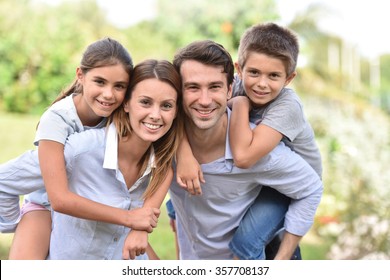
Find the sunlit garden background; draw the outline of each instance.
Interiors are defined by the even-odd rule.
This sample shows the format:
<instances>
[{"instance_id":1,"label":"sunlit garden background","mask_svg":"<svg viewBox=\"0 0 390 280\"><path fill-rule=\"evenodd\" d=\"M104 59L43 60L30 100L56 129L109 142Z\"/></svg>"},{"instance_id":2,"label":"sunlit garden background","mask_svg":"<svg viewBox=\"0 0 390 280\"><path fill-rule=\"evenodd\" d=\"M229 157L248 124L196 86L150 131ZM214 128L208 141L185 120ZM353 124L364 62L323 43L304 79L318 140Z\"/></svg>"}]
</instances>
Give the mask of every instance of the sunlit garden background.
<instances>
[{"instance_id":1,"label":"sunlit garden background","mask_svg":"<svg viewBox=\"0 0 390 280\"><path fill-rule=\"evenodd\" d=\"M324 194L312 229L302 242L302 255L306 259L390 259L390 59L390 52L376 57L366 57L340 37L325 32L316 25L318 17L327 17L325 6L312 5L292 20L288 26L299 35L301 46L300 66L293 86L304 102L306 115L314 128L323 158L324 170ZM136 63L146 58L163 58L172 60L175 50L196 39L212 39L224 45L235 58L239 39L244 30L252 24L268 21L279 21L280 17L274 0L206 1L155 0L155 17L124 28L118 27L108 21L105 11L94 0L76 1L64 1L55 5L48 5L34 0L0 0L0 164L31 148L36 126L40 115L62 89L72 81L82 52L87 45L100 38L107 36L117 39L127 47ZM175 259L175 245L164 206L158 228L150 236L151 242L161 259ZM13 234L0 234L0 259L6 259Z\"/></svg>"}]
</instances>

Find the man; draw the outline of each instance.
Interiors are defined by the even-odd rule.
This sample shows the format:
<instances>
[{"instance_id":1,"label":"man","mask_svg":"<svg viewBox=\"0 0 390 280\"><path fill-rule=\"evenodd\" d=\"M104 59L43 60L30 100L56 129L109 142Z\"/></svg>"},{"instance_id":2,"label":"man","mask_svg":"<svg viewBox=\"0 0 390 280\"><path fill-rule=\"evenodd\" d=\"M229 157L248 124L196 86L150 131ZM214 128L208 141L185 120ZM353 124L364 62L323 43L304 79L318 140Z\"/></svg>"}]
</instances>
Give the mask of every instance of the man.
<instances>
[{"instance_id":1,"label":"man","mask_svg":"<svg viewBox=\"0 0 390 280\"><path fill-rule=\"evenodd\" d=\"M193 42L182 49L175 55L174 62L182 77L184 110L187 116L186 131L192 153L201 165L205 181L202 187L203 195L193 196L175 182L171 184L170 195L175 209L178 239L181 259L230 259L234 257L229 248L229 243L240 221L261 190L262 185L271 187L292 198L285 220L286 233L275 259L290 259L301 238L311 227L315 213L321 198L323 186L318 176L306 162L281 143L270 153L249 169L240 169L234 166L228 138L230 111L227 107L227 101L231 96L234 68L230 55L222 46L210 40Z\"/></svg>"}]
</instances>

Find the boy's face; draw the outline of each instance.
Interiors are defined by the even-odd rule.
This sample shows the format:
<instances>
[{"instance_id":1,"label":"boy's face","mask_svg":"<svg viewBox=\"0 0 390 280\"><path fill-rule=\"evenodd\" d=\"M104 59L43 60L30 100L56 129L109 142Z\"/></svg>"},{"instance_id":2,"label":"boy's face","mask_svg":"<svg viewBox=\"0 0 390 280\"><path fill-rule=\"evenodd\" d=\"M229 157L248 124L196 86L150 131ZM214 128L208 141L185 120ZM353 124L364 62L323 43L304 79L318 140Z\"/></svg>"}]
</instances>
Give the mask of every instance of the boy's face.
<instances>
[{"instance_id":1,"label":"boy's face","mask_svg":"<svg viewBox=\"0 0 390 280\"><path fill-rule=\"evenodd\" d=\"M282 60L261 53L251 52L249 55L243 68L240 68L236 62L237 71L243 83L244 89L248 97L254 106L264 106L276 98L284 87L290 83L296 75L296 72L287 77L287 72Z\"/></svg>"},{"instance_id":2,"label":"boy's face","mask_svg":"<svg viewBox=\"0 0 390 280\"><path fill-rule=\"evenodd\" d=\"M221 118L226 112L227 101L231 95L231 85L227 85L227 74L223 72L223 68L218 66L212 66L206 65L194 60L186 60L181 66L180 73L182 78L183 88L183 105L185 113L196 127L200 129L209 129L214 127L219 122Z\"/></svg>"}]
</instances>

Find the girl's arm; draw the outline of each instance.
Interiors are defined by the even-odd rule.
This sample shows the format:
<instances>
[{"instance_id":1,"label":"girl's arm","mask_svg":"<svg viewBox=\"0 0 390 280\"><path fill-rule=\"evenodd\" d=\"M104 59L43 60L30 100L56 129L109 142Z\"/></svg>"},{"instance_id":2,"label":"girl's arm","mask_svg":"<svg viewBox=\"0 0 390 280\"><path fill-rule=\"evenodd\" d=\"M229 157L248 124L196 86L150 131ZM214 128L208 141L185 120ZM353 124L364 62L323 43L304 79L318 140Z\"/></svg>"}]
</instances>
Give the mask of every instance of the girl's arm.
<instances>
[{"instance_id":1,"label":"girl's arm","mask_svg":"<svg viewBox=\"0 0 390 280\"><path fill-rule=\"evenodd\" d=\"M186 133L184 135L178 149L176 158L177 162L177 174L176 178L179 185L184 188L193 195L198 195L202 194L200 183L205 183L203 173L197 160L195 159L188 141Z\"/></svg>"},{"instance_id":2,"label":"girl's arm","mask_svg":"<svg viewBox=\"0 0 390 280\"><path fill-rule=\"evenodd\" d=\"M101 203L96 202L78 195L70 191L68 187L64 155L64 145L55 141L41 140L39 143L38 152L41 171L43 179L49 198L53 210L69 215L80 218L105 222L121 225L131 228L149 231L150 233L157 224L157 219L160 212L158 208L146 207L130 210L126 210L109 206Z\"/></svg>"},{"instance_id":3,"label":"girl's arm","mask_svg":"<svg viewBox=\"0 0 390 280\"><path fill-rule=\"evenodd\" d=\"M135 259L135 257L148 251L150 248L148 250L148 232L144 231L136 230L131 230L126 238L123 249L122 254L123 259ZM173 177L173 171L171 168L165 179L161 185L152 196L145 200L144 207L149 207L160 208L162 203L165 198L172 181ZM154 258L158 255L154 254L155 255L149 258ZM148 252L154 252L154 250Z\"/></svg>"},{"instance_id":4,"label":"girl's arm","mask_svg":"<svg viewBox=\"0 0 390 280\"><path fill-rule=\"evenodd\" d=\"M256 128L252 130L249 124L249 114L250 106L249 99L244 96L239 96L232 98L232 114L230 123L229 136L235 165L240 168L249 168L264 156L266 155L278 145L282 138L282 134L276 130L260 123Z\"/></svg>"}]
</instances>

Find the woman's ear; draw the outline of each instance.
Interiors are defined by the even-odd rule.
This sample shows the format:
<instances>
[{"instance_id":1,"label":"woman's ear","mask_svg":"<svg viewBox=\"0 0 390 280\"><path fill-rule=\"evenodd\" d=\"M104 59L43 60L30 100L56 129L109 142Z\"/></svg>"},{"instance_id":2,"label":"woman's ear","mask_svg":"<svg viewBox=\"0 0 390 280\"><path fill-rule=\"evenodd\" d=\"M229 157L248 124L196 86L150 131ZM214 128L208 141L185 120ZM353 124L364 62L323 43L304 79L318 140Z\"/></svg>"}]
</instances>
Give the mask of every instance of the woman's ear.
<instances>
[{"instance_id":1,"label":"woman's ear","mask_svg":"<svg viewBox=\"0 0 390 280\"><path fill-rule=\"evenodd\" d=\"M82 83L83 81L84 75L80 67L79 66L76 70L76 76L78 80L79 83Z\"/></svg>"},{"instance_id":2,"label":"woman's ear","mask_svg":"<svg viewBox=\"0 0 390 280\"><path fill-rule=\"evenodd\" d=\"M123 103L123 107L125 112L128 113L129 113L130 109L129 111L129 104L127 104L131 101L127 101Z\"/></svg>"}]
</instances>

